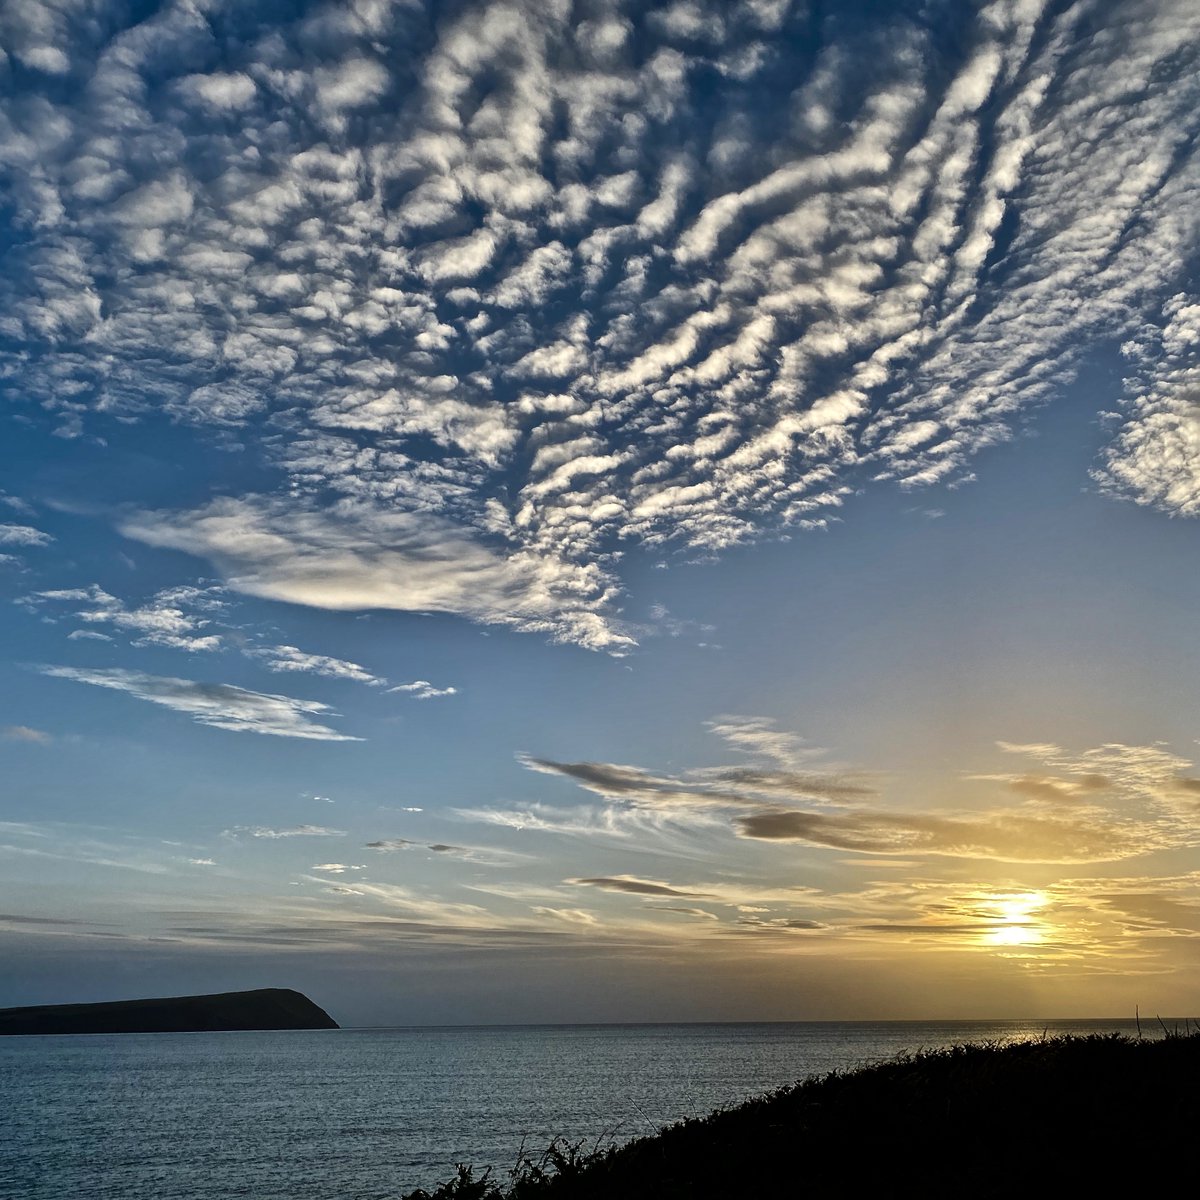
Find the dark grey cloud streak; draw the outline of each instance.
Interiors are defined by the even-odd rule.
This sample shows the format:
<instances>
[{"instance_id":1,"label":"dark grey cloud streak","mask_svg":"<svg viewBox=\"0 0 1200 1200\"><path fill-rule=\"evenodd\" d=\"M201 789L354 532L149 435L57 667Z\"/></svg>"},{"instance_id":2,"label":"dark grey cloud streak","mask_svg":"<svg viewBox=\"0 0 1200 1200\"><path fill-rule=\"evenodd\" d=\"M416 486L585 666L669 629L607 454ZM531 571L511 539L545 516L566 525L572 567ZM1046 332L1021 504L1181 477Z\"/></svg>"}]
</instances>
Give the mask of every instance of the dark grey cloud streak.
<instances>
[{"instance_id":1,"label":"dark grey cloud streak","mask_svg":"<svg viewBox=\"0 0 1200 1200\"><path fill-rule=\"evenodd\" d=\"M112 419L173 420L207 437L234 436L287 482L179 510L127 513L127 536L210 560L238 591L320 607L447 611L618 653L634 640L619 618L615 551L628 542L719 549L781 527L820 527L866 479L916 486L962 479L976 451L1007 437L1020 410L1052 400L1097 338L1123 340L1136 368L1123 419L1095 476L1102 488L1176 513L1200 512L1195 363L1200 309L1185 292L1197 223L1200 11L1187 0L812 6L780 0L717 4L355 3L288 6L217 0L164 2L126 28L123 8L97 0L13 1L0 8L0 161L6 270L0 284L0 364L14 400L65 437L104 432Z\"/></svg>"},{"instance_id":2,"label":"dark grey cloud streak","mask_svg":"<svg viewBox=\"0 0 1200 1200\"><path fill-rule=\"evenodd\" d=\"M645 896L697 899L713 898L713 893L683 890L672 887L666 884L625 876L608 877L581 878L568 881L574 884L597 887L605 890ZM695 912L690 909L677 909L672 911Z\"/></svg>"}]
</instances>

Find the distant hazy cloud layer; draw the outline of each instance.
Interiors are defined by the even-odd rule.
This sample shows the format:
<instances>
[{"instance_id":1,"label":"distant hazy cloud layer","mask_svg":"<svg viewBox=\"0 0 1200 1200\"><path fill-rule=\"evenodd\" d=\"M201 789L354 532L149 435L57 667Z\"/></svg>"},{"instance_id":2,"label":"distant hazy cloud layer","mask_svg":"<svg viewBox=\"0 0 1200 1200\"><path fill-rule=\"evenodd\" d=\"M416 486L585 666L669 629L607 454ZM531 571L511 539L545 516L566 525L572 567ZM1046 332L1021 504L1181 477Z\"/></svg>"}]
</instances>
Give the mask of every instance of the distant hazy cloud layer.
<instances>
[{"instance_id":1,"label":"distant hazy cloud layer","mask_svg":"<svg viewBox=\"0 0 1200 1200\"><path fill-rule=\"evenodd\" d=\"M1080 971L1130 987L1160 986L1172 971L1193 979L1192 941L1200 929L1200 873L1162 865L1195 848L1200 786L1193 763L1163 746L1106 744L1080 753L1050 743L999 745L997 762L1015 769L957 778L964 803L932 812L889 800L887 781L822 767L818 755L759 718L723 717L711 723L735 747L747 731L777 753L754 752L754 764L663 774L622 765L528 760L528 767L582 785L594 799L583 805L465 812L496 845L432 841L412 822L416 809L346 808L337 828L304 820L232 825L200 844L66 824L0 822L0 855L12 861L68 863L72 870L133 872L170 883L214 872L225 880L270 881L266 891L204 894L187 907L165 902L111 926L101 916L0 915L25 936L89 938L99 931L114 945L171 944L199 952L238 947L265 955L324 949L380 963L404 946L526 954L579 952L607 964L669 960L675 970L694 951L718 978L749 953L762 971L776 950L820 976L831 961L868 963L875 979L900 969L896 955L967 953L942 965L920 958L922 1004L932 978L952 980L1011 958L1046 985L1073 993ZM198 704L185 681L92 672L73 676L155 700L183 695ZM210 710L247 721L257 700L237 700L236 689L209 689ZM374 852L357 864L339 850L353 842ZM415 834L363 839L364 827ZM586 873L565 870L569 861L596 864ZM6 736L34 741L19 727Z\"/></svg>"},{"instance_id":2,"label":"distant hazy cloud layer","mask_svg":"<svg viewBox=\"0 0 1200 1200\"><path fill-rule=\"evenodd\" d=\"M1200 210L1200 9L1188 0L875 6L869 23L854 9L765 0L677 5L387 2L294 6L177 0L126 28L123 5L63 0L0 7L0 173L5 191L6 270L0 284L0 365L16 397L50 412L62 437L155 416L235 435L288 477L285 492L127 516L128 536L209 559L240 591L329 609L442 610L619 653L635 635L614 617L614 551L627 541L718 549L778 526L820 526L865 479L915 485L961 480L978 450L1008 436L1014 413L1051 397L1097 338L1124 340L1137 374L1097 478L1106 489L1181 514L1200 508L1195 303L1184 294ZM94 596L84 618L95 624L142 620ZM0 542L36 547L46 536L25 525L0 525Z\"/></svg>"}]
</instances>

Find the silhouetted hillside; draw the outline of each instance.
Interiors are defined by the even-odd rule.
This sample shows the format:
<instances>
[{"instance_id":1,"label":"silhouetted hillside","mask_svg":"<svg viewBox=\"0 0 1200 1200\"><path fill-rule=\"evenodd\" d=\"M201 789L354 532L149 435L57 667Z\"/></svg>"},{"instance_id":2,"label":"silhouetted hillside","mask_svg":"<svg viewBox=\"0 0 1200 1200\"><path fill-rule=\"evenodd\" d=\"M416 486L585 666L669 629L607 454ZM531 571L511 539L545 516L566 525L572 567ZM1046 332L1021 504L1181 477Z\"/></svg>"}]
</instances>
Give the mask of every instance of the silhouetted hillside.
<instances>
[{"instance_id":1,"label":"silhouetted hillside","mask_svg":"<svg viewBox=\"0 0 1200 1200\"><path fill-rule=\"evenodd\" d=\"M538 1161L527 1160L502 1185L474 1178L469 1168L431 1194L418 1189L407 1200L759 1200L776 1197L1158 1196L1182 1195L1194 1186L1192 1151L1200 1119L1200 1035L1150 1039L1098 1036L1056 1038L1007 1046L965 1046L923 1053L850 1072L815 1078L709 1116L683 1122L618 1148L587 1154L561 1141Z\"/></svg>"},{"instance_id":2,"label":"silhouetted hillside","mask_svg":"<svg viewBox=\"0 0 1200 1200\"><path fill-rule=\"evenodd\" d=\"M325 1011L296 990L275 988L218 994L94 1003L0 1009L0 1035L220 1031L296 1029L331 1029L339 1027Z\"/></svg>"}]
</instances>

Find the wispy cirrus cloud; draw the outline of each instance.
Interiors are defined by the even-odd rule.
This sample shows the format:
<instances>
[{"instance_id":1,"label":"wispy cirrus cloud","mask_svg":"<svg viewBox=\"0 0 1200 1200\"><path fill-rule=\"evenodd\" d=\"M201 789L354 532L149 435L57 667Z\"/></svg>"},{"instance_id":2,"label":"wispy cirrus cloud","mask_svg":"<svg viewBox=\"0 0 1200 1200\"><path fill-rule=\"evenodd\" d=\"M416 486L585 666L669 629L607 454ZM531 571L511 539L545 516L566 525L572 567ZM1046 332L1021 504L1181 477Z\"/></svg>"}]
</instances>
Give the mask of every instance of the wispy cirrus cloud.
<instances>
[{"instance_id":1,"label":"wispy cirrus cloud","mask_svg":"<svg viewBox=\"0 0 1200 1200\"><path fill-rule=\"evenodd\" d=\"M319 721L334 712L327 704L275 694L256 692L231 685L157 676L120 668L98 669L59 666L43 666L38 668L43 674L118 691L187 715L200 724L231 731L324 741L358 741L363 739L341 733Z\"/></svg>"},{"instance_id":2,"label":"wispy cirrus cloud","mask_svg":"<svg viewBox=\"0 0 1200 1200\"><path fill-rule=\"evenodd\" d=\"M270 14L271 38L246 37L258 6L221 2L200 21L182 6L79 23L35 4L6 8L4 42L27 73L2 103L0 137L15 240L0 294L7 377L22 400L46 406L67 438L111 420L171 419L215 437L229 433L288 480L279 496L250 495L124 518L128 535L211 561L238 591L317 607L445 612L619 653L635 635L620 619L617 545L632 542L719 549L777 530L826 526L871 479L910 488L964 480L978 451L1009 437L1022 412L1055 399L1087 348L1108 339L1162 343L1101 468L1102 485L1177 513L1192 512L1196 455L1185 351L1193 301L1179 295L1196 250L1199 15L1173 0L1064 6L1015 0L948 11L949 37L902 4L860 21L841 9L815 29L802 6L645 7L605 0L588 17L531 2L465 3L434 20L418 5Z\"/></svg>"},{"instance_id":3,"label":"wispy cirrus cloud","mask_svg":"<svg viewBox=\"0 0 1200 1200\"><path fill-rule=\"evenodd\" d=\"M30 516L34 515L35 510L31 504L21 497L12 495L0 489L0 503L9 508L23 515Z\"/></svg>"},{"instance_id":4,"label":"wispy cirrus cloud","mask_svg":"<svg viewBox=\"0 0 1200 1200\"><path fill-rule=\"evenodd\" d=\"M653 839L660 848L674 835L689 835L699 826L721 827L723 820L717 813L707 816L694 808L665 810L626 804L610 804L558 806L535 802L517 807L459 807L452 811L463 820L522 833L550 834L630 846L639 838Z\"/></svg>"},{"instance_id":5,"label":"wispy cirrus cloud","mask_svg":"<svg viewBox=\"0 0 1200 1200\"><path fill-rule=\"evenodd\" d=\"M160 876L171 874L179 857L166 852L168 847L177 847L180 843L167 843L158 838L132 834L111 828L52 821L35 823L0 822L0 854L36 863L40 860L70 862Z\"/></svg>"}]
</instances>

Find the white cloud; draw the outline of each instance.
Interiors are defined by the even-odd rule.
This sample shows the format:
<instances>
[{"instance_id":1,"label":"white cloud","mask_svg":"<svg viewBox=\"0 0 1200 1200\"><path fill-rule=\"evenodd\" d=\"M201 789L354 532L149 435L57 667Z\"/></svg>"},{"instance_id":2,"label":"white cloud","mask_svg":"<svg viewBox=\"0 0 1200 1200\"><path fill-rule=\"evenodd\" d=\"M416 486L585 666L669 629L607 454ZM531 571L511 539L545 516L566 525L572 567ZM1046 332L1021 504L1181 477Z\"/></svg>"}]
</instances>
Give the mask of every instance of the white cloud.
<instances>
[{"instance_id":1,"label":"white cloud","mask_svg":"<svg viewBox=\"0 0 1200 1200\"><path fill-rule=\"evenodd\" d=\"M457 688L453 687L438 688L425 680L417 680L409 683L398 685L388 689L390 692L406 694L415 699L422 700L449 696L457 694Z\"/></svg>"},{"instance_id":2,"label":"white cloud","mask_svg":"<svg viewBox=\"0 0 1200 1200\"><path fill-rule=\"evenodd\" d=\"M785 767L793 767L805 760L820 756L824 752L808 746L793 732L777 730L774 721L766 718L750 716L725 715L706 722L707 729L740 751L768 758Z\"/></svg>"},{"instance_id":3,"label":"white cloud","mask_svg":"<svg viewBox=\"0 0 1200 1200\"><path fill-rule=\"evenodd\" d=\"M314 74L317 103L319 107L330 112L339 113L344 110L370 106L387 90L389 79L386 69L376 60L364 57L353 57L331 67L319 67Z\"/></svg>"},{"instance_id":4,"label":"white cloud","mask_svg":"<svg viewBox=\"0 0 1200 1200\"><path fill-rule=\"evenodd\" d=\"M38 547L46 545L55 540L52 536L32 527L18 524L0 524L0 545L10 545Z\"/></svg>"},{"instance_id":5,"label":"white cloud","mask_svg":"<svg viewBox=\"0 0 1200 1200\"><path fill-rule=\"evenodd\" d=\"M110 218L114 224L131 229L152 229L184 222L192 215L195 200L191 185L181 170L174 170L161 180L154 180L125 194L113 206ZM143 246L149 243L135 243Z\"/></svg>"},{"instance_id":6,"label":"white cloud","mask_svg":"<svg viewBox=\"0 0 1200 1200\"><path fill-rule=\"evenodd\" d=\"M0 735L9 740L21 741L47 745L51 740L51 736L44 731L26 725L11 725L0 729Z\"/></svg>"},{"instance_id":7,"label":"white cloud","mask_svg":"<svg viewBox=\"0 0 1200 1200\"><path fill-rule=\"evenodd\" d=\"M276 673L300 672L350 680L374 686L382 686L386 681L356 663L327 656L307 653L294 646L280 645L247 652L265 663L268 669Z\"/></svg>"},{"instance_id":8,"label":"white cloud","mask_svg":"<svg viewBox=\"0 0 1200 1200\"><path fill-rule=\"evenodd\" d=\"M28 47L19 52L20 59L27 66L51 74L66 74L70 68L70 61L64 52L56 47L43 45L39 46Z\"/></svg>"},{"instance_id":9,"label":"white cloud","mask_svg":"<svg viewBox=\"0 0 1200 1200\"><path fill-rule=\"evenodd\" d=\"M157 676L121 669L95 669L53 666L39 668L44 674L119 691L190 716L198 723L226 730L314 740L339 741L357 741L361 739L340 733L319 721L334 713L329 706L319 702L247 690L236 686Z\"/></svg>"},{"instance_id":10,"label":"white cloud","mask_svg":"<svg viewBox=\"0 0 1200 1200\"><path fill-rule=\"evenodd\" d=\"M590 607L603 600L604 580L596 569L540 559L532 553L502 556L466 529L445 520L345 501L323 511L313 511L263 497L220 501L190 513L138 513L122 521L122 533L147 544L181 550L209 559L220 569L232 589L252 595L333 610L386 609L455 612L485 623L507 624L602 649L618 648L632 642Z\"/></svg>"},{"instance_id":11,"label":"white cloud","mask_svg":"<svg viewBox=\"0 0 1200 1200\"><path fill-rule=\"evenodd\" d=\"M248 75L238 72L217 72L212 74L186 76L179 84L181 92L191 100L218 112L235 112L243 110L253 103L257 92L254 82Z\"/></svg>"},{"instance_id":12,"label":"white cloud","mask_svg":"<svg viewBox=\"0 0 1200 1200\"><path fill-rule=\"evenodd\" d=\"M594 928L599 926L600 922L594 913L579 909L565 909L538 905L531 908L534 913L566 922L571 925L582 926L586 928Z\"/></svg>"},{"instance_id":13,"label":"white cloud","mask_svg":"<svg viewBox=\"0 0 1200 1200\"><path fill-rule=\"evenodd\" d=\"M1200 362L1200 305L1181 293L1170 300L1164 308L1165 327L1126 345L1126 353L1141 368L1142 376L1133 381L1136 391L1127 404L1127 419L1103 456L1103 465L1094 475L1102 487L1114 493L1179 516L1200 516Z\"/></svg>"},{"instance_id":14,"label":"white cloud","mask_svg":"<svg viewBox=\"0 0 1200 1200\"><path fill-rule=\"evenodd\" d=\"M163 589L144 604L132 608L94 584L87 588L62 589L37 593L31 600L35 602L68 603L84 603L85 607L75 610L73 616L91 625L106 625L114 629L137 635L133 643L140 646L155 645L191 651L214 651L221 648L220 634L200 632L212 623L209 615L222 607L218 589L188 586ZM113 640L98 630L74 630L68 637L73 640L88 639Z\"/></svg>"}]
</instances>

